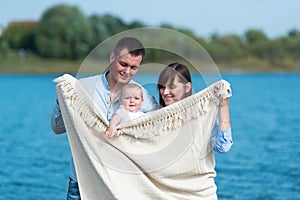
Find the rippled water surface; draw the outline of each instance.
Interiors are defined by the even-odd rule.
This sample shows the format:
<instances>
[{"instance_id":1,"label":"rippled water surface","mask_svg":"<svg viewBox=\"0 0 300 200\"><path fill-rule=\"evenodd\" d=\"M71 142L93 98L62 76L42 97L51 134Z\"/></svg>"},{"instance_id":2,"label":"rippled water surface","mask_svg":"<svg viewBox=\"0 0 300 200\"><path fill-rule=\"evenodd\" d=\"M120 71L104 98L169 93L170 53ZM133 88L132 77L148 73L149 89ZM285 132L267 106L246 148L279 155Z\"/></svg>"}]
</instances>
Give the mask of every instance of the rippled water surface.
<instances>
[{"instance_id":1,"label":"rippled water surface","mask_svg":"<svg viewBox=\"0 0 300 200\"><path fill-rule=\"evenodd\" d=\"M231 83L233 91L233 96L230 101L230 106L234 145L229 153L222 155L216 155L217 182L219 199L250 199L300 199L300 113L300 93L298 88L300 84L300 74L227 74L222 77ZM55 86L52 80L55 76L3 75L0 78L0 103L1 107L0 124L0 199L10 200L19 199L31 200L56 199L65 199L67 187L70 151L66 134L54 135L50 129L49 117L55 101ZM138 79L151 79L154 75L140 75ZM151 92L157 92L153 88Z\"/></svg>"}]
</instances>

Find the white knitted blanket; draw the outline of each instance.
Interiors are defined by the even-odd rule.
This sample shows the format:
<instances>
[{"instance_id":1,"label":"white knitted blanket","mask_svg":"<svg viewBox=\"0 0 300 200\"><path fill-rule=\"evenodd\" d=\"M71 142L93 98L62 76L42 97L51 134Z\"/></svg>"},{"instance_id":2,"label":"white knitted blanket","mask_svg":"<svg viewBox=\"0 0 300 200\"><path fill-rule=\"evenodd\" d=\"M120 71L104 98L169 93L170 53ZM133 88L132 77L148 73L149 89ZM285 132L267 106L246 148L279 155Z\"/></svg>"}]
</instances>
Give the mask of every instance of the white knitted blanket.
<instances>
[{"instance_id":1,"label":"white knitted blanket","mask_svg":"<svg viewBox=\"0 0 300 200\"><path fill-rule=\"evenodd\" d=\"M210 144L210 137L218 112L218 100L212 93L213 86L218 83L221 87L221 95L226 94L229 84L223 80L217 82L201 91L174 104L149 113L137 119L119 125L120 136L108 141L104 135L108 122L90 96L77 79L66 74L54 80L57 84L57 93L75 165L81 197L85 200L114 199L148 200L159 199L217 199L216 192L216 186L214 182L215 172L215 163Z\"/></svg>"}]
</instances>

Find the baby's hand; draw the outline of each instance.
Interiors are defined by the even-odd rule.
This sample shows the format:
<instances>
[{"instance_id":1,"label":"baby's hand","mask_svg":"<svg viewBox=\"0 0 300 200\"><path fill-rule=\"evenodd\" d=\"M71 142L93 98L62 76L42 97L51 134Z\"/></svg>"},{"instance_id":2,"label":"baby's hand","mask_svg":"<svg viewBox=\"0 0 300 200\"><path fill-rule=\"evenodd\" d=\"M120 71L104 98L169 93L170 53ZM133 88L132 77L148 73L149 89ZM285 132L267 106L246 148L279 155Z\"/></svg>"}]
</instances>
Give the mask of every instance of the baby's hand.
<instances>
[{"instance_id":1,"label":"baby's hand","mask_svg":"<svg viewBox=\"0 0 300 200\"><path fill-rule=\"evenodd\" d=\"M117 129L114 127L108 127L105 133L107 139L111 139L113 136L117 135Z\"/></svg>"}]
</instances>

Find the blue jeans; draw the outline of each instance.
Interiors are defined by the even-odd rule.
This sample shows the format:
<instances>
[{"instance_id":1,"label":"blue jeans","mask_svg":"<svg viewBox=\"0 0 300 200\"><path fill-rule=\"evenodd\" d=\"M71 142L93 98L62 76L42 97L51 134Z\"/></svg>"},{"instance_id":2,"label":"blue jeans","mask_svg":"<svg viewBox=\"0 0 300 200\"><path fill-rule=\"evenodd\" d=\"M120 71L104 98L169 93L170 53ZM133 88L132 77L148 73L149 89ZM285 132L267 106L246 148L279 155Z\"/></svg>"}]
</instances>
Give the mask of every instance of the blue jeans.
<instances>
[{"instance_id":1,"label":"blue jeans","mask_svg":"<svg viewBox=\"0 0 300 200\"><path fill-rule=\"evenodd\" d=\"M69 185L67 195L67 200L79 200L81 199L79 191L78 182L70 178L69 181Z\"/></svg>"}]
</instances>

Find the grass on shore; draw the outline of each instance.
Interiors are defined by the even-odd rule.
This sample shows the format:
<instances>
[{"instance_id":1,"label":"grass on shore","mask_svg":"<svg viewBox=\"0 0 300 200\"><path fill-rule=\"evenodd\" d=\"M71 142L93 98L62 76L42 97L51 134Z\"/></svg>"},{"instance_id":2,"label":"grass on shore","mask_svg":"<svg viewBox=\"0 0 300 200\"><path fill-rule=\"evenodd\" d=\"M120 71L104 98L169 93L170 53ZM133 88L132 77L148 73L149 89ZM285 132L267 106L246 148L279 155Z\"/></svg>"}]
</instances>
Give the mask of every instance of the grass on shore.
<instances>
[{"instance_id":1,"label":"grass on shore","mask_svg":"<svg viewBox=\"0 0 300 200\"><path fill-rule=\"evenodd\" d=\"M80 66L81 62L82 61L76 61L56 59L44 59L31 55L23 57L18 56L16 53L10 53L10 54L0 60L0 73L3 74L50 74L69 73L73 73L77 71Z\"/></svg>"},{"instance_id":2,"label":"grass on shore","mask_svg":"<svg viewBox=\"0 0 300 200\"><path fill-rule=\"evenodd\" d=\"M0 74L60 74L67 73L74 74L82 71L80 70L88 70L88 72L103 72L104 67L108 64L100 61L91 61L87 62L83 60L74 60L52 59L47 59L38 57L34 55L28 55L24 57L20 57L16 52L11 52L2 59L0 55ZM253 60L244 60L242 61L238 61L235 63L217 64L218 70L221 72L236 72L240 73L255 72L300 72L300 67L289 65L289 67L276 67L278 68L271 67L267 64L262 62L253 62ZM145 64L143 68L139 71L146 72L160 72L165 65L161 64L154 63L152 64ZM84 67L81 67L83 63L84 63ZM169 63L168 61L163 63ZM101 66L103 69L100 69Z\"/></svg>"}]
</instances>

